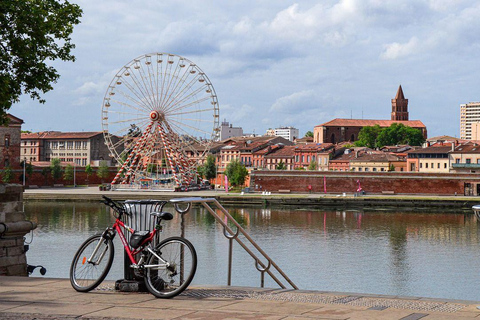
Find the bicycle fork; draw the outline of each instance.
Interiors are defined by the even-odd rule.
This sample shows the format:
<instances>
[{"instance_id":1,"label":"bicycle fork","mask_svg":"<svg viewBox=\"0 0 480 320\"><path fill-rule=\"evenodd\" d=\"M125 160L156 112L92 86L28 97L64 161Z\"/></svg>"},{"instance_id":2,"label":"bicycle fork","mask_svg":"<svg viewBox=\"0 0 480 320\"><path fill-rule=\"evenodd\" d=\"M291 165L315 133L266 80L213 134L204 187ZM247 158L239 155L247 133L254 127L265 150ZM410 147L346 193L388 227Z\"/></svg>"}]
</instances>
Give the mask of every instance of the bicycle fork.
<instances>
[{"instance_id":1,"label":"bicycle fork","mask_svg":"<svg viewBox=\"0 0 480 320\"><path fill-rule=\"evenodd\" d=\"M105 241L109 239L113 239L115 235L115 231L108 229L106 230L105 230L98 242L94 250L90 256L87 260L88 263L96 265L99 265L104 257L108 249L106 245L104 249L97 258L98 259L94 260L102 244Z\"/></svg>"}]
</instances>

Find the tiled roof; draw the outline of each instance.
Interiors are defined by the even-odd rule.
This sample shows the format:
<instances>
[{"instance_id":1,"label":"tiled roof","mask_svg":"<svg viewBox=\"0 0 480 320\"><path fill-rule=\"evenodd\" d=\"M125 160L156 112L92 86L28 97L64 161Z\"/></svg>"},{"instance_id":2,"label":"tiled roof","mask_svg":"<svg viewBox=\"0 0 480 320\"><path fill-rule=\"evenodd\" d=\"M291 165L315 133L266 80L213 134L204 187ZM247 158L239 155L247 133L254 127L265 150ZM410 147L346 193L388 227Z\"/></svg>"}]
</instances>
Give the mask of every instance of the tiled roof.
<instances>
[{"instance_id":1,"label":"tiled roof","mask_svg":"<svg viewBox=\"0 0 480 320\"><path fill-rule=\"evenodd\" d=\"M333 148L334 145L331 143L306 143L308 144L297 145L295 148L296 151L302 151L313 150L320 151L327 150Z\"/></svg>"},{"instance_id":2,"label":"tiled roof","mask_svg":"<svg viewBox=\"0 0 480 320\"><path fill-rule=\"evenodd\" d=\"M49 131L43 131L45 132L29 133L21 133L21 139L77 139L86 139L94 137L94 136L104 134L101 132L69 132Z\"/></svg>"},{"instance_id":3,"label":"tiled roof","mask_svg":"<svg viewBox=\"0 0 480 320\"><path fill-rule=\"evenodd\" d=\"M465 143L467 144L463 144L456 147L454 151L452 151L450 152L456 154L461 153L473 153L477 154L480 153L480 145L476 143Z\"/></svg>"},{"instance_id":4,"label":"tiled roof","mask_svg":"<svg viewBox=\"0 0 480 320\"><path fill-rule=\"evenodd\" d=\"M396 161L400 160L399 158L391 154L382 152L380 153L376 153L378 152L373 153L367 152L369 153L359 153L358 157L350 160L352 162L383 162Z\"/></svg>"},{"instance_id":5,"label":"tiled roof","mask_svg":"<svg viewBox=\"0 0 480 320\"><path fill-rule=\"evenodd\" d=\"M278 158L285 157L283 158L290 157L294 157L294 154L295 146L285 146L282 148L280 148L276 150L273 150L272 152L265 156L265 158Z\"/></svg>"},{"instance_id":6,"label":"tiled roof","mask_svg":"<svg viewBox=\"0 0 480 320\"><path fill-rule=\"evenodd\" d=\"M433 146L425 148L415 150L407 151L408 154L440 154L445 153L443 154L450 152L452 149L452 147L443 145L444 146Z\"/></svg>"},{"instance_id":7,"label":"tiled roof","mask_svg":"<svg viewBox=\"0 0 480 320\"><path fill-rule=\"evenodd\" d=\"M388 127L395 123L400 123L410 127L417 128L425 128L425 125L419 120L402 121L392 120L374 120L352 119L340 119L338 118L317 126L315 127L333 126L354 127L358 127L373 126L378 125L381 127Z\"/></svg>"},{"instance_id":8,"label":"tiled roof","mask_svg":"<svg viewBox=\"0 0 480 320\"><path fill-rule=\"evenodd\" d=\"M20 125L24 123L24 121L23 120L8 113L7 116L9 119L10 120L10 124L15 125Z\"/></svg>"}]
</instances>

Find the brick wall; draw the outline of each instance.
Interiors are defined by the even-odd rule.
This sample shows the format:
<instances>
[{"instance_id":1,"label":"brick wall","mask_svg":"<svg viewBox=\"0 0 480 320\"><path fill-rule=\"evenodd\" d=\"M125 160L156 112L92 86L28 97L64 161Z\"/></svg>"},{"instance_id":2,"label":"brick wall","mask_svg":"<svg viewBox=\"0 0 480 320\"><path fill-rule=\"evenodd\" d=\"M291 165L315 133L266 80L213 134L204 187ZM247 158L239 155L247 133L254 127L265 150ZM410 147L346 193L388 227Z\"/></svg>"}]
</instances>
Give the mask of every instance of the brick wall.
<instances>
[{"instance_id":1,"label":"brick wall","mask_svg":"<svg viewBox=\"0 0 480 320\"><path fill-rule=\"evenodd\" d=\"M465 189L465 184L469 183L474 190L473 195L477 195L477 185L480 185L480 176L476 175L454 174L439 174L401 173L390 172L376 173L327 172L307 171L303 172L299 171L293 172L284 171L280 172L270 171L252 171L251 188L257 187L257 191L261 191L265 190L274 192L280 190L291 190L291 192L304 193L308 192L308 186L312 185L312 191L316 193L324 193L324 180L326 184L327 193L352 193L356 191L358 187L357 179L360 182L362 189L369 193L375 193L379 194L385 191L392 191L397 194L429 194L452 195L456 193L463 196Z\"/></svg>"},{"instance_id":2,"label":"brick wall","mask_svg":"<svg viewBox=\"0 0 480 320\"><path fill-rule=\"evenodd\" d=\"M27 276L27 265L26 256L24 252L24 235L37 226L35 224L25 220L25 214L22 210L23 190L22 185L10 184L0 184L0 276Z\"/></svg>"}]
</instances>

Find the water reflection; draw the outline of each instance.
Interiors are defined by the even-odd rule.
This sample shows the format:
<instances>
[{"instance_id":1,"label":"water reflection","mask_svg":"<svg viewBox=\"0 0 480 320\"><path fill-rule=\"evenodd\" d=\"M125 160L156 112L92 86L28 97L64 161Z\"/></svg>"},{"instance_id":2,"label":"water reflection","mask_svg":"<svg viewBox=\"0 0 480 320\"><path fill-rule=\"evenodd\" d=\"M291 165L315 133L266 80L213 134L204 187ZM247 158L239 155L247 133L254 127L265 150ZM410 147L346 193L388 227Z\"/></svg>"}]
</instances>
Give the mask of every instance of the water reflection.
<instances>
[{"instance_id":1,"label":"water reflection","mask_svg":"<svg viewBox=\"0 0 480 320\"><path fill-rule=\"evenodd\" d=\"M479 232L473 214L450 214L341 211L258 209L227 208L231 214L301 289L328 290L334 291L433 297L474 300L480 300L480 294L475 284L480 282L480 277L475 267L480 263L479 242ZM34 240L27 255L30 264L43 264L48 270L47 277L68 277L69 264L77 248L89 235L97 233L113 223L114 219L105 207L96 203L29 202L25 202L25 211L29 219L37 223L38 227L34 232ZM199 264L194 283L198 284L227 285L228 240L223 236L223 228L204 208L196 208L189 214L184 216L187 238L191 240L198 252ZM254 262L239 246L234 245L233 285L259 286L261 276L255 269ZM166 224L165 236L180 235L181 216L175 215L174 219ZM109 279L114 279L122 277L122 260L118 254ZM277 287L271 280L267 279L266 286ZM116 249L121 255L121 244L116 242Z\"/></svg>"}]
</instances>

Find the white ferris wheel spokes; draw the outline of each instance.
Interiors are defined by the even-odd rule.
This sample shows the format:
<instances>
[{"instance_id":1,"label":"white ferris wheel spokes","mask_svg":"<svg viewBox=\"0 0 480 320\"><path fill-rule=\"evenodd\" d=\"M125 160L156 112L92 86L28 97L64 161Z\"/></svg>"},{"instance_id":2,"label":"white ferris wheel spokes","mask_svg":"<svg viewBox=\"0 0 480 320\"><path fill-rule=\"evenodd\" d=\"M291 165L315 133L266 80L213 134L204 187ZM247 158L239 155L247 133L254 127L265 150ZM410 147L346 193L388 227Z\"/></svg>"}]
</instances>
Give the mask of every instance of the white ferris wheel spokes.
<instances>
[{"instance_id":1,"label":"white ferris wheel spokes","mask_svg":"<svg viewBox=\"0 0 480 320\"><path fill-rule=\"evenodd\" d=\"M176 186L190 183L194 177L197 160L203 158L211 143L219 138L219 107L214 88L206 75L197 65L185 58L167 53L154 53L144 55L133 60L123 67L114 77L107 90L102 108L102 125L106 143L112 155L122 165L112 184L121 183L138 183L139 179L158 180L158 166L163 175L171 175ZM151 173L152 164L157 167L157 176Z\"/></svg>"}]
</instances>

